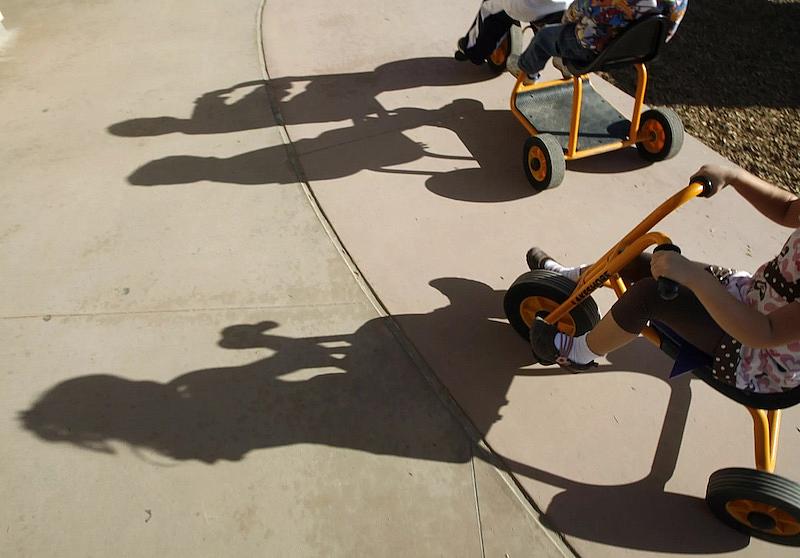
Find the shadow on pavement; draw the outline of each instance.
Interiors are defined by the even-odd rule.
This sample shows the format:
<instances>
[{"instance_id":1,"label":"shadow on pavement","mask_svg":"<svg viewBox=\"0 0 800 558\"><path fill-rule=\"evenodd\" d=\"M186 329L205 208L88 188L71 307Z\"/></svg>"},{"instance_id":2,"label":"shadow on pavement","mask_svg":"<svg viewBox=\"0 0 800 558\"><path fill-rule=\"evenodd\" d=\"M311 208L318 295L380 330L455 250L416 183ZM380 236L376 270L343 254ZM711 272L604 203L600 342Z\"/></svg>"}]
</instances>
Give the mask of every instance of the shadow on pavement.
<instances>
[{"instance_id":1,"label":"shadow on pavement","mask_svg":"<svg viewBox=\"0 0 800 558\"><path fill-rule=\"evenodd\" d=\"M608 355L608 364L595 368L593 372L633 371L664 380L670 387L670 397L650 474L636 483L614 486L591 485L539 469L534 463L519 463L500 456L511 472L563 489L544 511L544 519L556 530L572 536L614 546L662 552L702 554L733 551L748 545L749 538L730 529L713 517L701 498L668 492L665 487L675 470L691 401L690 374L667 380L672 361L642 339ZM460 404L483 434L500 418L500 410L507 404L506 395L514 376L573 375L558 368L526 368L530 363L529 348L508 325L497 320L504 317L502 302L505 292L476 281L449 278L432 280L431 285L448 297L450 304L425 315L398 315L395 319L436 371ZM453 348L443 352L442 346Z\"/></svg>"},{"instance_id":2,"label":"shadow on pavement","mask_svg":"<svg viewBox=\"0 0 800 558\"><path fill-rule=\"evenodd\" d=\"M238 461L254 450L301 443L313 443L383 454L450 462L467 462L473 453L467 439L402 353L385 349L396 343L383 318L368 321L354 333L292 338L270 332L279 326L273 321L229 326L221 332L220 346L229 349L269 349L272 354L246 365L198 370L183 374L168 382L137 381L110 375L87 375L69 379L51 388L19 416L24 427L45 441L70 443L89 450L115 454L114 441L153 451L177 460ZM676 465L691 398L688 375L670 382L671 394L652 469L645 479L621 486L590 485L539 469L535 464L505 460L511 472L563 489L544 511L544 518L556 529L569 535L618 547L680 553L710 553L731 551L747 545L748 539L719 524L699 498L664 491ZM441 377L483 435L498 419L514 374L540 375L561 374L560 369L528 369L528 350L507 324L501 322L504 291L464 278L439 278L430 283L448 299L447 304L427 314L398 315L393 318ZM595 371L634 370L663 378L667 372L658 364L642 369L652 347L634 344L611 355L609 364Z\"/></svg>"},{"instance_id":3,"label":"shadow on pavement","mask_svg":"<svg viewBox=\"0 0 800 558\"><path fill-rule=\"evenodd\" d=\"M386 349L393 340L382 319L374 319L352 334L294 338L271 333L280 325L273 321L229 326L221 332L220 347L239 350L269 349L272 355L245 365L197 370L177 376L169 382L139 381L111 375L87 375L66 380L46 392L30 409L19 414L23 425L42 439L54 442L68 442L85 449L115 454L113 442L122 442L136 449L147 449L176 460L196 460L211 464L222 460L239 461L253 450L305 443L315 443L388 455L395 455L447 462L467 462L472 455L468 440L430 391L425 381L399 351Z\"/></svg>"},{"instance_id":4,"label":"shadow on pavement","mask_svg":"<svg viewBox=\"0 0 800 558\"><path fill-rule=\"evenodd\" d=\"M632 147L631 148L618 150L585 158L569 161L566 164L568 170L580 173L599 174L617 174L639 170L653 164L646 161L638 154L636 149Z\"/></svg>"},{"instance_id":5,"label":"shadow on pavement","mask_svg":"<svg viewBox=\"0 0 800 558\"><path fill-rule=\"evenodd\" d=\"M542 519L553 528L567 535L615 546L658 552L693 554L706 554L735 551L749 545L748 537L725 526L710 514L704 499L666 491L666 485L674 473L683 437L691 401L690 375L683 375L668 381L670 396L650 473L639 481L621 485L591 485L500 456L512 473L564 489L552 499ZM642 370L641 366L648 361L647 355L654 351L653 347L643 341L609 355L610 365L600 366L594 372L632 370L663 378L666 372L663 366L656 370ZM541 370L536 376L549 373Z\"/></svg>"},{"instance_id":6,"label":"shadow on pavement","mask_svg":"<svg viewBox=\"0 0 800 558\"><path fill-rule=\"evenodd\" d=\"M380 173L427 177L426 186L431 192L452 199L475 202L502 202L535 195L521 171L522 149L527 133L507 110L488 110L477 100L457 99L437 109L406 107L387 111L377 98L383 93L422 87L445 87L473 83L493 77L485 68L456 63L448 58L423 58L389 62L372 72L275 78L268 83L256 80L205 93L196 99L191 118L184 119L167 116L136 118L111 125L108 132L121 137L152 137L170 133L215 134L264 128L274 125L269 109L271 97L286 125L325 124L336 126L312 138L294 139L292 148L300 157L306 179L312 182L346 177L365 170ZM225 183L256 185L295 183L298 178L288 161L285 146L278 145L223 158L188 155L171 155L145 163L127 178L132 185L147 186L186 184L207 180ZM432 152L427 146L411 139L406 132L425 126L446 129L457 135L470 155ZM619 158L596 162L584 172L618 172L642 167L639 159ZM396 168L420 160L431 163L431 169L410 168ZM441 161L451 161L453 170L441 170Z\"/></svg>"}]
</instances>

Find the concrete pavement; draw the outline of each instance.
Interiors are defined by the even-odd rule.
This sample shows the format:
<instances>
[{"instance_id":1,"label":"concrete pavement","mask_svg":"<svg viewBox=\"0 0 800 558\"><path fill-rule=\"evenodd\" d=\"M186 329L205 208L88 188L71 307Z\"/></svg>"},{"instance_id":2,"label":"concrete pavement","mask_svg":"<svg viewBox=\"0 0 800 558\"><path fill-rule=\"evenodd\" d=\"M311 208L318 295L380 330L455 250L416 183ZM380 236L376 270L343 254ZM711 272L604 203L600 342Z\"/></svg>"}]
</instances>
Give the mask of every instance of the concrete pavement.
<instances>
[{"instance_id":1,"label":"concrete pavement","mask_svg":"<svg viewBox=\"0 0 800 558\"><path fill-rule=\"evenodd\" d=\"M4 340L0 378L0 436L5 450L0 463L0 555L18 557L65 556L569 556L559 536L542 528L526 499L458 419L458 412L427 378L426 365L380 311L310 201L269 105L259 45L262 6L257 0L87 3L12 0L3 4L4 23L15 38L0 55L2 130L0 137L0 266L3 270L0 327Z\"/></svg>"},{"instance_id":2,"label":"concrete pavement","mask_svg":"<svg viewBox=\"0 0 800 558\"><path fill-rule=\"evenodd\" d=\"M566 263L591 262L664 199L681 188L701 163L726 161L692 137L675 159L648 167L633 150L571 163L562 186L535 196L524 178L520 162L525 132L508 111L511 77L491 78L486 70L451 61L454 42L475 14L472 3L408 1L385 9L365 0L324 5L308 0L269 0L264 25L265 49L273 93L311 188L362 273L401 328L543 512L544 520L561 532L579 555L595 557L734 554L738 556L791 556L795 551L743 537L712 518L703 501L708 476L718 468L753 465L751 422L746 411L689 377L666 382L670 362L643 341L611 355L594 374L573 375L530 365L528 349L503 322L503 291L526 269L523 254L536 243ZM659 228L696 259L752 270L774 255L789 234L761 218L731 190L709 200L696 200L668 218ZM796 478L800 465L800 415L796 409L786 412L777 473ZM631 99L596 79L596 87L622 111L630 111ZM612 300L603 292L598 301L605 310Z\"/></svg>"},{"instance_id":3,"label":"concrete pavement","mask_svg":"<svg viewBox=\"0 0 800 558\"><path fill-rule=\"evenodd\" d=\"M589 261L682 183L702 162L722 160L691 137L677 159L646 168L632 152L571 164L562 187L534 197L522 176L518 156L525 133L506 110L511 81L451 60L453 41L474 14L470 3L412 1L387 7L363 0L324 5L306 0L144 3L11 0L1 7L12 38L0 52L2 124L0 260L4 274L0 322L5 339L0 390L3 441L0 548L2 556L218 555L383 556L648 556L672 554L791 556L791 550L743 538L712 519L702 501L706 478L715 468L752 464L750 424L745 412L694 381L664 382L667 361L642 344L610 356L598 374L574 376L529 366L527 350L502 321L502 292L523 269L525 248L537 242L565 261ZM749 269L772 254L785 235L754 216L731 192L685 207L662 227L695 256ZM797 410L786 413L777 472L791 477L800 464ZM472 434L485 438L537 506L531 507ZM627 97L598 81L598 87L624 111ZM441 380L458 407L436 387Z\"/></svg>"}]
</instances>

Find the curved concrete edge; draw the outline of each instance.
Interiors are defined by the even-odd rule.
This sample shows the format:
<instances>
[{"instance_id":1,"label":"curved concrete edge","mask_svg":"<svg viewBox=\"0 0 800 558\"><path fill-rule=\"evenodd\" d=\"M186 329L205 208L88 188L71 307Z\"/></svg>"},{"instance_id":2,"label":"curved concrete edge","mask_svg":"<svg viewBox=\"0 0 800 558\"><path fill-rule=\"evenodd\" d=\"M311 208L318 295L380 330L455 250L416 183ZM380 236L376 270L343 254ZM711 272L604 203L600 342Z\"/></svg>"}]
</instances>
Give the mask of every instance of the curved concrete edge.
<instances>
[{"instance_id":1,"label":"curved concrete edge","mask_svg":"<svg viewBox=\"0 0 800 558\"><path fill-rule=\"evenodd\" d=\"M377 313L385 319L394 338L416 367L445 407L457 421L481 453L480 458L492 467L529 516L565 558L572 558L578 556L564 536L541 521L542 513L540 508L518 481L500 455L493 450L463 409L389 312L377 293L363 275L329 219L310 185L289 133L278 102L267 88L270 109L287 152L287 156L302 191L325 232L352 274L353 278ZM267 83L271 80L263 38L263 24L269 0L261 0L256 18L257 40L262 76Z\"/></svg>"},{"instance_id":2,"label":"curved concrete edge","mask_svg":"<svg viewBox=\"0 0 800 558\"><path fill-rule=\"evenodd\" d=\"M509 172L510 157L497 157L499 143L522 139L517 122L506 125L508 88L501 82L472 87L422 87L442 82L417 80L413 94L398 87L416 71L393 62L417 62L435 54L449 62L449 38L462 31L460 23L446 24L441 11L454 21L455 1L436 9L415 0L397 18L365 16L365 0L312 12L307 1L273 0L294 24L312 20L309 32L288 36L276 27L266 36L274 78L301 82L283 108L313 191L383 303L460 404L504 458L520 483L580 553L593 556L645 555L740 551L742 555L763 555L765 542L739 542L728 529L702 511L703 470L752 460L747 420L709 389L662 383L664 363L655 363L642 375L641 356L636 350L611 362L613 376L530 375L513 373L530 361L526 350L503 331L502 312L486 314L483 302L495 303L513 278L525 269L522 256L530 244L519 232L529 230L531 213L537 211L536 244L560 246L558 207L571 202L581 234L565 261L592 261L601 242L603 249L681 185L701 163L726 161L690 136L680 156L645 171L621 157L596 165L576 165L561 188L532 197L516 166ZM729 196L721 196L669 220L677 244L688 244L698 232L707 238L708 252L695 255L748 269L778 243L772 231L758 227L758 244L740 233L757 222ZM648 529L625 528L649 517L638 510L651 507L667 511L651 525L669 525L666 538ZM610 500L628 513L624 522L591 517L594 501L609 507ZM317 117L312 109L329 100L331 88L354 85L337 108ZM663 426L657 422L671 392L682 405L693 399L691 414L665 413ZM659 490L638 494L627 491L652 472L666 485ZM606 82L595 82L612 103L624 109L626 95ZM783 441L781 467L790 469L799 454ZM417 29L437 24L420 42L395 29ZM622 211L597 214L596 188L603 188L603 202ZM451 155L456 164L424 156L415 147L424 144L426 152ZM706 422L711 414L725 420L725 435ZM338 26L346 30L320 42L318 35ZM566 396L583 404L578 409L564 409ZM356 44L376 44L375 51L352 50ZM394 147L404 155L379 157ZM343 56L327 57L328 50L338 47ZM388 246L397 251L389 261L384 255ZM680 446L653 443L681 439ZM376 125L359 127L357 117ZM674 435L681 420L685 436ZM580 221L580 211L597 218ZM639 413L644 402L654 413ZM607 450L608 443L620 448L619 454ZM402 118L391 118L404 109L411 109ZM732 433L741 444L726 443ZM476 318L486 326L475 332ZM432 245L420 255L418 246ZM390 72L372 76L380 68Z\"/></svg>"}]
</instances>

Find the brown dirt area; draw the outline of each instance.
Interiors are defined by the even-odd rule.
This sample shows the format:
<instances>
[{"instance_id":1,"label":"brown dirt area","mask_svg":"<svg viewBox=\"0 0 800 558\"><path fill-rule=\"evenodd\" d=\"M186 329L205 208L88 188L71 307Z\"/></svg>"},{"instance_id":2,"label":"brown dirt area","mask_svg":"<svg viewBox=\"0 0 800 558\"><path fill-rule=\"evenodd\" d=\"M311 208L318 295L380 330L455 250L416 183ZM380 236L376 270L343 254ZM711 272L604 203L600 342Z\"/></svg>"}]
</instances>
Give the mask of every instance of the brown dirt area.
<instances>
[{"instance_id":1,"label":"brown dirt area","mask_svg":"<svg viewBox=\"0 0 800 558\"><path fill-rule=\"evenodd\" d=\"M659 59L648 65L649 81L646 102L651 105L670 107L680 115L687 131L724 156L764 179L800 193L800 77L800 51L798 26L800 22L800 0L689 0L687 13L676 34ZM635 74L627 69L603 75L611 82L632 95L635 83Z\"/></svg>"}]
</instances>

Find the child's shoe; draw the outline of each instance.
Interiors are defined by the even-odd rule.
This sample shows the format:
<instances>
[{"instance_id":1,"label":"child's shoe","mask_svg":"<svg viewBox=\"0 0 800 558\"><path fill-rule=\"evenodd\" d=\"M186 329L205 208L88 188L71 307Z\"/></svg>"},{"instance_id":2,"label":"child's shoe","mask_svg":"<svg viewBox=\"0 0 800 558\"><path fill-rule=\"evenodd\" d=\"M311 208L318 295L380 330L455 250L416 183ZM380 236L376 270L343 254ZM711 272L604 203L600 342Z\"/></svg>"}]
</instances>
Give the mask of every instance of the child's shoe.
<instances>
[{"instance_id":1,"label":"child's shoe","mask_svg":"<svg viewBox=\"0 0 800 558\"><path fill-rule=\"evenodd\" d=\"M530 248L526 254L526 261L530 270L545 269L545 262L548 260L554 260L545 252L540 248L535 246Z\"/></svg>"},{"instance_id":2,"label":"child's shoe","mask_svg":"<svg viewBox=\"0 0 800 558\"><path fill-rule=\"evenodd\" d=\"M527 86L534 85L540 78L540 74L538 73L534 75L528 74L526 74L526 76L522 81L523 85Z\"/></svg>"},{"instance_id":3,"label":"child's shoe","mask_svg":"<svg viewBox=\"0 0 800 558\"><path fill-rule=\"evenodd\" d=\"M465 61L470 60L466 53L466 38L462 37L457 42L457 48L454 54L454 58L458 61Z\"/></svg>"},{"instance_id":4,"label":"child's shoe","mask_svg":"<svg viewBox=\"0 0 800 558\"><path fill-rule=\"evenodd\" d=\"M538 363L545 365L557 364L561 367L572 372L581 372L599 366L594 361L584 364L574 362L568 358L573 338L566 335L562 337L566 340L557 350L555 343L555 337L558 331L555 326L544 321L541 317L537 317L530 330L530 342L533 355Z\"/></svg>"},{"instance_id":5,"label":"child's shoe","mask_svg":"<svg viewBox=\"0 0 800 558\"><path fill-rule=\"evenodd\" d=\"M479 65L483 64L486 60L473 58L467 54L467 38L462 36L457 42L457 49L454 54L454 58L459 61L471 61L474 65Z\"/></svg>"},{"instance_id":6,"label":"child's shoe","mask_svg":"<svg viewBox=\"0 0 800 558\"><path fill-rule=\"evenodd\" d=\"M512 54L508 56L506 63L506 69L517 79L522 71L519 65L519 54ZM523 79L523 85L531 85L535 83L540 77L538 73L534 76L528 75Z\"/></svg>"}]
</instances>

